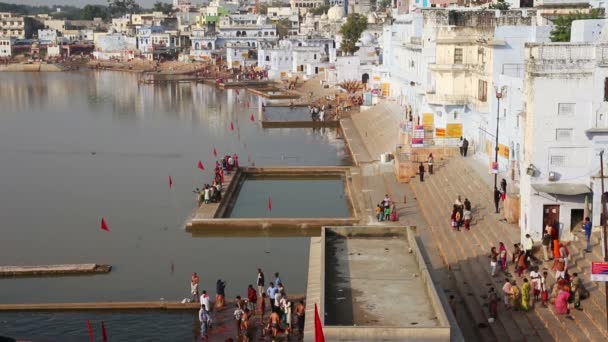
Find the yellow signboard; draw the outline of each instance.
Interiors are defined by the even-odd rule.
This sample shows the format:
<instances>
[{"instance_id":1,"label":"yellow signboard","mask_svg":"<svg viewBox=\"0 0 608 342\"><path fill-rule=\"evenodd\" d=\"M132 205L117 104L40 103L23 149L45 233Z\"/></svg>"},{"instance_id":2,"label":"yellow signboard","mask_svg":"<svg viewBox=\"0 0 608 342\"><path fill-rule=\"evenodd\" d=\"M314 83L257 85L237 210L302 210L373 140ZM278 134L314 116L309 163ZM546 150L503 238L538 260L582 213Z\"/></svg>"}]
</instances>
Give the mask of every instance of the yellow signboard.
<instances>
[{"instance_id":1,"label":"yellow signboard","mask_svg":"<svg viewBox=\"0 0 608 342\"><path fill-rule=\"evenodd\" d=\"M462 135L462 124L458 124L454 123L452 124L447 124L446 127L447 137L452 138L460 138Z\"/></svg>"},{"instance_id":2,"label":"yellow signboard","mask_svg":"<svg viewBox=\"0 0 608 342\"><path fill-rule=\"evenodd\" d=\"M508 159L510 154L509 147L501 144L499 144L499 149L498 154L503 157Z\"/></svg>"},{"instance_id":3,"label":"yellow signboard","mask_svg":"<svg viewBox=\"0 0 608 342\"><path fill-rule=\"evenodd\" d=\"M382 83L381 86L382 96L385 97L389 96L390 90L390 84L388 83Z\"/></svg>"},{"instance_id":4,"label":"yellow signboard","mask_svg":"<svg viewBox=\"0 0 608 342\"><path fill-rule=\"evenodd\" d=\"M493 148L493 144L490 140L486 140L485 143L485 153L488 155L492 155Z\"/></svg>"},{"instance_id":5,"label":"yellow signboard","mask_svg":"<svg viewBox=\"0 0 608 342\"><path fill-rule=\"evenodd\" d=\"M434 125L434 115L431 113L423 113L422 119L422 123L425 129L432 129L432 128Z\"/></svg>"},{"instance_id":6,"label":"yellow signboard","mask_svg":"<svg viewBox=\"0 0 608 342\"><path fill-rule=\"evenodd\" d=\"M379 76L373 76L373 80L376 81L380 81L381 79L381 77Z\"/></svg>"},{"instance_id":7,"label":"yellow signboard","mask_svg":"<svg viewBox=\"0 0 608 342\"><path fill-rule=\"evenodd\" d=\"M240 55L244 58L248 58L248 53L243 53Z\"/></svg>"},{"instance_id":8,"label":"yellow signboard","mask_svg":"<svg viewBox=\"0 0 608 342\"><path fill-rule=\"evenodd\" d=\"M435 131L435 136L438 137L445 138L446 134L446 129L444 128L436 128Z\"/></svg>"}]
</instances>

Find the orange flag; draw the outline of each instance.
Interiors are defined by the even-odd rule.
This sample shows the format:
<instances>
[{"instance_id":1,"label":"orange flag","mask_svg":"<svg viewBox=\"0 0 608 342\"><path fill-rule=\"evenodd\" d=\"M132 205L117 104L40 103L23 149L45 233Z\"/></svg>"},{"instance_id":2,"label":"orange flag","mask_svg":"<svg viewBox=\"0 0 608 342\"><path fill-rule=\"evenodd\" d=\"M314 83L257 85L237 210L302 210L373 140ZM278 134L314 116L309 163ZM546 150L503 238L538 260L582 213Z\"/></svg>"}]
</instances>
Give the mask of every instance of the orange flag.
<instances>
[{"instance_id":1,"label":"orange flag","mask_svg":"<svg viewBox=\"0 0 608 342\"><path fill-rule=\"evenodd\" d=\"M104 218L102 218L101 221L101 229L106 231L110 231L108 226Z\"/></svg>"}]
</instances>

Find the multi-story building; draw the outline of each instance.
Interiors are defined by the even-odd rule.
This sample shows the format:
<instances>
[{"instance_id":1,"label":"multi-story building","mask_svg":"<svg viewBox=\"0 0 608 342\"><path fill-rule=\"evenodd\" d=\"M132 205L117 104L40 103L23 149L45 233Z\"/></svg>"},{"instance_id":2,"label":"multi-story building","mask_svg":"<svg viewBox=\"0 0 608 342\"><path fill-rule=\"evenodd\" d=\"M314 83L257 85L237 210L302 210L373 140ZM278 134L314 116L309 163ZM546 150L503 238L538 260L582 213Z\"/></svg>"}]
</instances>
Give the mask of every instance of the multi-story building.
<instances>
[{"instance_id":1,"label":"multi-story building","mask_svg":"<svg viewBox=\"0 0 608 342\"><path fill-rule=\"evenodd\" d=\"M17 15L8 12L0 13L0 37L6 38L27 39L32 38L32 36L36 31L40 27L34 19L30 17Z\"/></svg>"},{"instance_id":2,"label":"multi-story building","mask_svg":"<svg viewBox=\"0 0 608 342\"><path fill-rule=\"evenodd\" d=\"M324 0L290 0L290 4L291 8L297 9L299 10L301 15L306 13L309 11L308 10L316 8L324 5L325 4Z\"/></svg>"},{"instance_id":3,"label":"multi-story building","mask_svg":"<svg viewBox=\"0 0 608 342\"><path fill-rule=\"evenodd\" d=\"M13 38L0 38L0 57L6 58L7 57L11 57L12 55L12 50Z\"/></svg>"},{"instance_id":4,"label":"multi-story building","mask_svg":"<svg viewBox=\"0 0 608 342\"><path fill-rule=\"evenodd\" d=\"M598 42L586 42L527 44L525 52L525 93L523 165L526 171L520 180L521 210L520 226L523 234L528 233L537 238L541 235L544 227L549 224L559 228L561 238L569 240L573 229L579 229L584 216L590 216L596 226L600 225L601 201L602 196L599 152L607 150L608 140L608 54L608 33L604 32Z\"/></svg>"}]
</instances>

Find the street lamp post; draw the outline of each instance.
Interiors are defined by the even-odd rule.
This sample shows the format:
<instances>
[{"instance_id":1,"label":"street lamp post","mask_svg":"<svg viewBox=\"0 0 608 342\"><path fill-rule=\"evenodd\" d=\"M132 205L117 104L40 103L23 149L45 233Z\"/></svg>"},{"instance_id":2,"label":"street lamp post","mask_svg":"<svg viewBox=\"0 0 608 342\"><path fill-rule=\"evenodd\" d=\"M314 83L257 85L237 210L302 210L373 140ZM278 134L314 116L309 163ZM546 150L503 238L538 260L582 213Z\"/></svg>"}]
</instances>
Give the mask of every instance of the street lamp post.
<instances>
[{"instance_id":1,"label":"street lamp post","mask_svg":"<svg viewBox=\"0 0 608 342\"><path fill-rule=\"evenodd\" d=\"M495 146L495 156L494 160L496 168L494 175L494 188L492 191L492 198L494 198L494 192L497 188L498 165L498 157L499 147L498 143L499 129L500 104L500 101L503 96L503 92L504 93L506 89L504 86L500 88L495 87L496 92L497 106L496 123Z\"/></svg>"},{"instance_id":2,"label":"street lamp post","mask_svg":"<svg viewBox=\"0 0 608 342\"><path fill-rule=\"evenodd\" d=\"M600 158L601 182L601 192L602 190L601 199L602 211L601 220L602 230L603 246L604 262L608 261L608 252L607 235L606 198L604 184L604 173L603 160L604 150L599 152ZM608 297L606 297L606 304L607 314L606 312L607 326L608 324ZM605 291L608 291L608 282L605 282Z\"/></svg>"}]
</instances>

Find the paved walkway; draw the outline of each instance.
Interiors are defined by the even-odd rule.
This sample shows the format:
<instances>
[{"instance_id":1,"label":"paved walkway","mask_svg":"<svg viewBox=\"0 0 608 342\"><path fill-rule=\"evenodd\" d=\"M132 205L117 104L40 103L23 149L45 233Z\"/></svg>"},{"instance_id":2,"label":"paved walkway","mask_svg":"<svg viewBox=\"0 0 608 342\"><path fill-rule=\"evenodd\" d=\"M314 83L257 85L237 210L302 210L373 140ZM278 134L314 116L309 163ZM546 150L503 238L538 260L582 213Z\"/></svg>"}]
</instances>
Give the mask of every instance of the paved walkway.
<instances>
[{"instance_id":1,"label":"paved walkway","mask_svg":"<svg viewBox=\"0 0 608 342\"><path fill-rule=\"evenodd\" d=\"M448 161L436 170L435 175L426 177L425 183L415 179L410 183L428 227L428 232L421 231L420 235L427 250L432 251L432 246L438 246L438 252L449 270L448 278L453 279L457 292L457 298L464 304L465 318L458 319L460 314L457 309L456 316L465 336L469 341L468 330L477 328L475 332L480 340L515 341L605 341L608 337L606 328L605 293L596 284L589 282L590 259L598 260L599 256L597 245L594 254L585 256L582 252L581 242L575 242L570 247L574 263L570 271L582 273L587 287L591 292L591 298L582 302L583 311L573 310L574 320L568 320L554 314L553 310L538 306L526 313L507 311L501 303L499 307L499 319L491 325L487 323L488 314L486 297L489 288L493 286L500 292L505 276L491 277L488 256L491 246L497 246L499 241L503 241L507 247L519 242L520 232L518 226L499 221L499 216L493 213L492 195L489 186L463 158L457 157ZM449 224L449 219L453 202L458 195L469 198L473 204L473 222L471 230L458 232L452 230ZM556 281L553 277L554 272L549 270L548 286ZM413 210L405 205L402 210ZM411 220L406 217L403 221Z\"/></svg>"}]
</instances>

